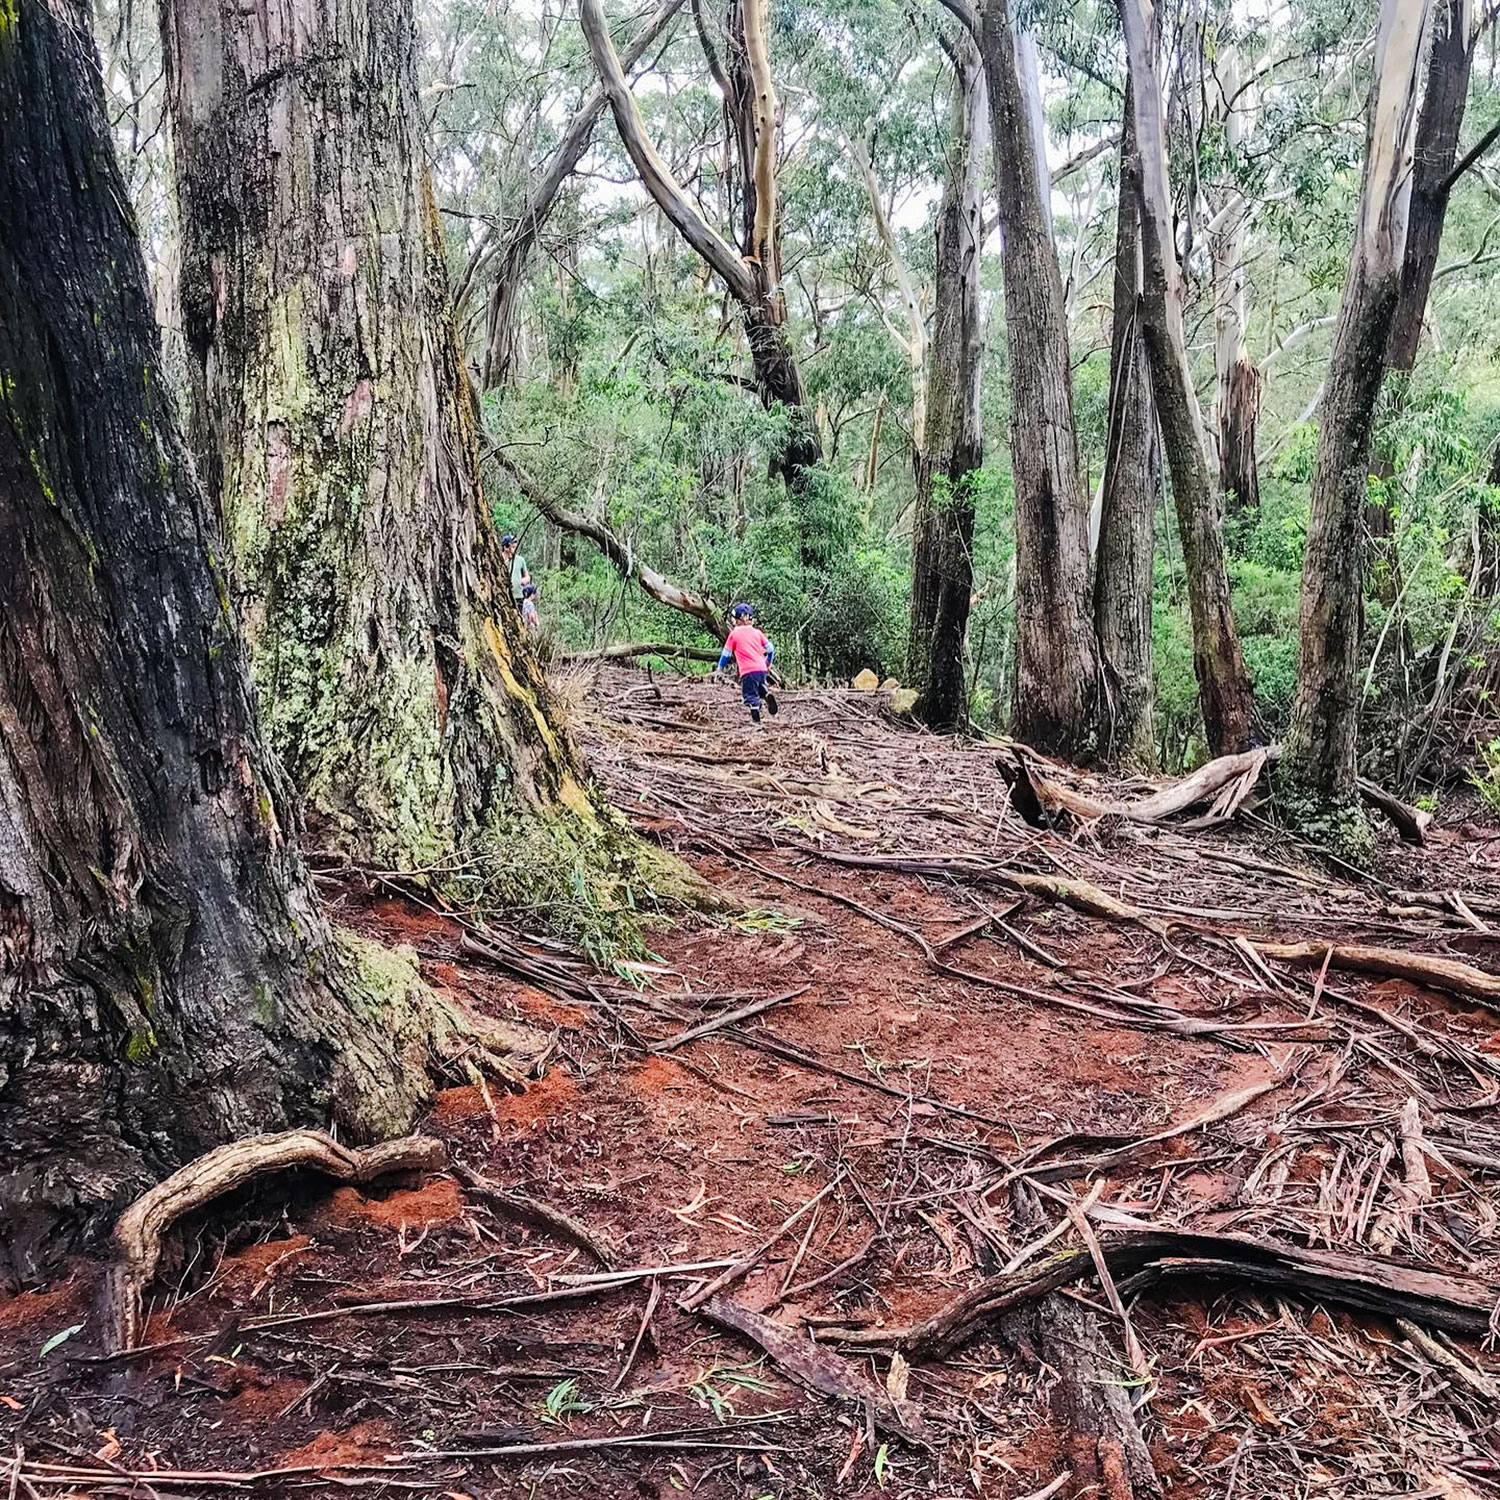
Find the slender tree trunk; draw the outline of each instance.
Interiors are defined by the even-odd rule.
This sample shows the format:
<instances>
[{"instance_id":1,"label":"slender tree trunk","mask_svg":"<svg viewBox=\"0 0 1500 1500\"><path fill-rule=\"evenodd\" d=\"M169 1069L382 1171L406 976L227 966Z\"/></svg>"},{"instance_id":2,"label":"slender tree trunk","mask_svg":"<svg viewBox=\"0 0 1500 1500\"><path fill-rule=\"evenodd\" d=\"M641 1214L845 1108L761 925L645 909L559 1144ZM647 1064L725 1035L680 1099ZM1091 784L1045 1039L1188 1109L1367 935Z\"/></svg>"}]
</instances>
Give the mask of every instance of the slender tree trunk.
<instances>
[{"instance_id":1,"label":"slender tree trunk","mask_svg":"<svg viewBox=\"0 0 1500 1500\"><path fill-rule=\"evenodd\" d=\"M197 435L204 473L225 517L267 731L306 797L319 839L357 859L423 869L483 850L496 893L534 900L546 878L562 900L573 864L601 831L510 602L479 484L474 408L454 328L437 217L426 170L410 0L277 0L250 8L231 0L161 0L184 232L182 307L196 380ZM522 817L570 845L524 861L507 844Z\"/></svg>"},{"instance_id":2,"label":"slender tree trunk","mask_svg":"<svg viewBox=\"0 0 1500 1500\"><path fill-rule=\"evenodd\" d=\"M1042 187L1044 140L1038 138L1020 65L1009 0L986 0L980 16L979 40L990 107L998 209L1003 241L1003 270L1012 413L1010 433L1016 520L1016 662L1013 725L1016 734L1039 749L1080 757L1090 752L1095 725L1096 669L1088 547L1088 501L1078 457L1063 291Z\"/></svg>"},{"instance_id":3,"label":"slender tree trunk","mask_svg":"<svg viewBox=\"0 0 1500 1500\"><path fill-rule=\"evenodd\" d=\"M787 441L775 459L798 516L801 561L808 571L823 572L834 559L838 538L830 491L817 473L823 454L817 422L786 329L786 307L781 287L775 175L776 97L770 74L763 0L733 0L725 28L735 57L723 68L704 37L714 74L723 91L735 141L742 192L742 246L737 250L706 222L648 136L607 30L599 0L580 0L580 21L624 146L649 194L686 242L721 280L741 308L758 390L767 408L784 407L788 424Z\"/></svg>"},{"instance_id":4,"label":"slender tree trunk","mask_svg":"<svg viewBox=\"0 0 1500 1500\"><path fill-rule=\"evenodd\" d=\"M296 1123L334 1123L354 1139L370 1139L406 1128L425 1095L427 1060L460 1021L419 985L409 962L329 929L298 851L295 802L258 728L244 652L227 593L219 529L180 436L162 368L145 271L111 144L86 6L23 0L0 14L0 115L9 129L0 162L0 543L8 563L0 571L0 1160L0 1281L36 1279L76 1235L180 1162L230 1138Z\"/></svg>"},{"instance_id":5,"label":"slender tree trunk","mask_svg":"<svg viewBox=\"0 0 1500 1500\"><path fill-rule=\"evenodd\" d=\"M925 391L924 441L914 454L916 487L911 618L907 657L907 681L919 693L916 716L934 728L949 729L966 723L968 702L964 655L973 585L974 475L984 462L980 386L983 344L980 314L979 270L983 236L981 163L984 152L984 83L976 49L963 38L948 49L953 68L953 102L943 190L937 217L933 342L941 357L933 361Z\"/></svg>"},{"instance_id":6,"label":"slender tree trunk","mask_svg":"<svg viewBox=\"0 0 1500 1500\"><path fill-rule=\"evenodd\" d=\"M1451 189L1449 178L1456 161L1472 63L1471 7L1467 0L1447 0L1439 5L1416 129L1406 243L1403 258L1400 290L1386 349L1386 369L1397 378L1391 393L1397 408L1405 404L1408 380L1416 362ZM1365 517L1373 551L1375 593L1389 609L1401 594L1401 567L1396 542L1395 514L1390 504L1377 501L1367 504ZM1383 454L1376 459L1374 472L1385 482L1396 477L1390 461ZM1409 632L1403 619L1396 641L1404 656L1410 653Z\"/></svg>"},{"instance_id":7,"label":"slender tree trunk","mask_svg":"<svg viewBox=\"0 0 1500 1500\"><path fill-rule=\"evenodd\" d=\"M1143 293L1141 302L1142 328L1152 374L1152 383L1182 541L1194 638L1194 663L1207 741L1216 756L1245 750L1261 737L1259 719L1233 616L1223 538L1222 497L1210 464L1196 395L1188 364L1167 172L1166 143L1151 0L1125 0L1122 6L1141 170Z\"/></svg>"},{"instance_id":8,"label":"slender tree trunk","mask_svg":"<svg viewBox=\"0 0 1500 1500\"><path fill-rule=\"evenodd\" d=\"M550 217L560 191L577 168L593 138L595 126L608 105L602 86L593 90L571 118L558 145L530 191L519 218L493 251L487 243L477 254L494 255L497 265L487 311L485 350L481 373L481 389L488 390L511 381L515 369L517 320L525 271L538 238ZM663 0L622 53L622 66L631 69L660 37L679 10L684 0Z\"/></svg>"},{"instance_id":9,"label":"slender tree trunk","mask_svg":"<svg viewBox=\"0 0 1500 1500\"><path fill-rule=\"evenodd\" d=\"M1095 616L1100 658L1100 748L1105 761L1115 767L1149 769L1156 764L1153 712L1152 624L1154 585L1155 506L1161 487L1161 454L1145 344L1141 332L1140 163L1135 137L1130 86L1127 80L1120 158L1120 179L1113 298L1108 427L1096 571Z\"/></svg>"},{"instance_id":10,"label":"slender tree trunk","mask_svg":"<svg viewBox=\"0 0 1500 1500\"><path fill-rule=\"evenodd\" d=\"M1414 119L1423 41L1431 0L1382 0L1363 187L1350 261L1324 389L1301 598L1299 676L1287 745L1286 768L1292 780L1329 803L1355 805L1358 686L1357 670L1362 628L1363 529L1373 415L1385 369L1385 357L1402 281Z\"/></svg>"},{"instance_id":11,"label":"slender tree trunk","mask_svg":"<svg viewBox=\"0 0 1500 1500\"><path fill-rule=\"evenodd\" d=\"M1249 207L1237 184L1231 186L1228 198L1209 227L1215 306L1216 415L1218 432L1220 489L1230 504L1239 509L1258 508L1260 501L1256 441L1265 378L1249 358L1245 342L1245 252ZM1232 156L1240 150L1245 132L1248 90L1241 78L1236 56L1232 48L1219 67L1226 147Z\"/></svg>"}]
</instances>

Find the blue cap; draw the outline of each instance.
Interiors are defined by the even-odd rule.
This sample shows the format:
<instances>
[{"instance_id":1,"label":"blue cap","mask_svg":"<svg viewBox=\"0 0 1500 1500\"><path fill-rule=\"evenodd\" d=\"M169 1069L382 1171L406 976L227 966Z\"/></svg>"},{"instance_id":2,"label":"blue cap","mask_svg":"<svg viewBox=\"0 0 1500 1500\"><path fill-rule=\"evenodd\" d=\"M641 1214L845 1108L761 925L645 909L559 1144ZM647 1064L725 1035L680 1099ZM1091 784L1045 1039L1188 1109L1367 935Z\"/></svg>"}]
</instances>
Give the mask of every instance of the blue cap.
<instances>
[{"instance_id":1,"label":"blue cap","mask_svg":"<svg viewBox=\"0 0 1500 1500\"><path fill-rule=\"evenodd\" d=\"M754 616L754 609L749 603L737 603L733 606L732 613L734 618L738 619L750 617Z\"/></svg>"},{"instance_id":2,"label":"blue cap","mask_svg":"<svg viewBox=\"0 0 1500 1500\"><path fill-rule=\"evenodd\" d=\"M507 547L516 544L516 537L510 533L505 533L501 539L501 547Z\"/></svg>"}]
</instances>

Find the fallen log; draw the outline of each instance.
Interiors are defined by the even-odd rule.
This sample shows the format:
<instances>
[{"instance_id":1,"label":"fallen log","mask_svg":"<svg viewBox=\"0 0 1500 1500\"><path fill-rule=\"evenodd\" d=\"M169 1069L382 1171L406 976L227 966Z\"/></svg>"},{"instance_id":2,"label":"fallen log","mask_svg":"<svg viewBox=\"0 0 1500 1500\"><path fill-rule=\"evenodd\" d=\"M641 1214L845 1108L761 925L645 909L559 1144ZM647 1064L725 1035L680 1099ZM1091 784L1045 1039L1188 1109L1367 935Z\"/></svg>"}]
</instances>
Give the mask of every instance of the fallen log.
<instances>
[{"instance_id":1,"label":"fallen log","mask_svg":"<svg viewBox=\"0 0 1500 1500\"><path fill-rule=\"evenodd\" d=\"M258 1177L292 1168L311 1168L343 1182L364 1183L396 1172L427 1171L442 1167L447 1155L441 1141L415 1134L359 1150L346 1147L319 1130L296 1130L250 1137L221 1146L181 1168L128 1206L117 1222L113 1237L115 1260L105 1278L101 1296L104 1346L109 1353L128 1351L138 1343L142 1325L142 1296L159 1266L165 1234L178 1219Z\"/></svg>"},{"instance_id":2,"label":"fallen log","mask_svg":"<svg viewBox=\"0 0 1500 1500\"><path fill-rule=\"evenodd\" d=\"M1211 803L1210 821L1223 821L1233 816L1265 767L1279 759L1280 747L1272 745L1214 759L1187 776L1142 798L1124 802L1089 797L1044 776L1024 750L1014 747L997 764L1012 790L1012 804L1025 821L1036 826L1051 826L1063 813L1090 821L1110 814L1139 824L1155 824L1198 804Z\"/></svg>"},{"instance_id":3,"label":"fallen log","mask_svg":"<svg viewBox=\"0 0 1500 1500\"><path fill-rule=\"evenodd\" d=\"M1299 965L1321 966L1327 960L1330 967L1379 977L1401 979L1428 988L1463 996L1500 1010L1500 977L1464 962L1432 954L1375 946L1309 943L1279 944L1257 942L1252 945L1261 956Z\"/></svg>"},{"instance_id":4,"label":"fallen log","mask_svg":"<svg viewBox=\"0 0 1500 1500\"><path fill-rule=\"evenodd\" d=\"M1427 832L1433 821L1433 814L1406 803L1367 779L1360 776L1356 783L1360 796L1387 816L1405 841L1420 845L1426 843Z\"/></svg>"},{"instance_id":5,"label":"fallen log","mask_svg":"<svg viewBox=\"0 0 1500 1500\"><path fill-rule=\"evenodd\" d=\"M1269 1286L1362 1311L1405 1318L1416 1324L1469 1335L1486 1333L1500 1297L1500 1285L1475 1277L1428 1270L1389 1259L1329 1250L1313 1250L1237 1235L1173 1231L1145 1225L1102 1234L1098 1243L1111 1273L1126 1293L1173 1278L1197 1277ZM918 1323L897 1326L824 1329L823 1337L853 1346L899 1349L908 1356L942 1357L991 1322L997 1315L1037 1300L1095 1271L1092 1256L1086 1247L1059 1251L1025 1270L988 1277Z\"/></svg>"},{"instance_id":6,"label":"fallen log","mask_svg":"<svg viewBox=\"0 0 1500 1500\"><path fill-rule=\"evenodd\" d=\"M698 1309L703 1316L752 1340L768 1355L776 1366L799 1384L820 1394L851 1401L870 1412L875 1428L926 1446L929 1439L921 1406L911 1400L895 1396L872 1380L864 1371L796 1330L724 1297L712 1297Z\"/></svg>"},{"instance_id":7,"label":"fallen log","mask_svg":"<svg viewBox=\"0 0 1500 1500\"><path fill-rule=\"evenodd\" d=\"M679 657L694 661L716 663L721 655L716 649L664 643L615 643L596 650L564 655L560 660L567 665L581 665L602 662L627 660L647 656Z\"/></svg>"}]
</instances>

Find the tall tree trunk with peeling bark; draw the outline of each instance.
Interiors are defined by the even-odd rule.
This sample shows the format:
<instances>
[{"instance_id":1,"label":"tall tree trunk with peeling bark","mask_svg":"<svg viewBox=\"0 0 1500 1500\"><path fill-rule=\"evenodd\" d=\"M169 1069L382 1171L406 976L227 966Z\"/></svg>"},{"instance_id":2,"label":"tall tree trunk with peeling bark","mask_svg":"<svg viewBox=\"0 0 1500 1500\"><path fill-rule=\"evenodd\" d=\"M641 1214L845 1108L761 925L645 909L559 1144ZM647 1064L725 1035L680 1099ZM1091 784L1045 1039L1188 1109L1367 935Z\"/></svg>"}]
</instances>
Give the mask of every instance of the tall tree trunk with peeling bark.
<instances>
[{"instance_id":1,"label":"tall tree trunk with peeling bark","mask_svg":"<svg viewBox=\"0 0 1500 1500\"><path fill-rule=\"evenodd\" d=\"M986 0L975 24L988 94L1000 225L1011 394L1011 448L1016 530L1016 661L1013 724L1015 735L1038 748L1080 758L1093 749L1097 684L1088 541L1089 505L1078 456L1063 288L1052 238L1046 191L1045 140L1039 135L1008 0Z\"/></svg>"},{"instance_id":2,"label":"tall tree trunk with peeling bark","mask_svg":"<svg viewBox=\"0 0 1500 1500\"><path fill-rule=\"evenodd\" d=\"M407 1128L428 1092L427 1066L467 1022L420 985L408 961L329 928L297 848L296 803L261 735L213 508L195 476L164 379L146 275L109 134L86 6L21 0L0 19L0 114L9 129L0 162L0 545L8 562L0 571L0 1159L0 1282L36 1280L81 1233L104 1226L119 1204L186 1160L230 1138L293 1124L328 1124L366 1141Z\"/></svg>"},{"instance_id":3,"label":"tall tree trunk with peeling bark","mask_svg":"<svg viewBox=\"0 0 1500 1500\"><path fill-rule=\"evenodd\" d=\"M1210 748L1216 756L1246 750L1262 736L1258 713L1233 616L1223 537L1223 498L1211 465L1187 355L1167 168L1166 140L1156 54L1156 25L1151 0L1123 0L1121 12L1126 38L1134 120L1140 153L1143 269L1142 327L1152 375L1152 387L1168 464L1183 551L1194 643L1194 664L1205 731Z\"/></svg>"},{"instance_id":4,"label":"tall tree trunk with peeling bark","mask_svg":"<svg viewBox=\"0 0 1500 1500\"><path fill-rule=\"evenodd\" d=\"M1322 400L1301 600L1299 673L1284 764L1290 779L1323 802L1354 807L1359 699L1357 673L1363 617L1363 528L1374 412L1385 370L1385 358L1402 283L1417 93L1430 0L1382 0L1370 107L1367 152L1353 244Z\"/></svg>"},{"instance_id":5,"label":"tall tree trunk with peeling bark","mask_svg":"<svg viewBox=\"0 0 1500 1500\"><path fill-rule=\"evenodd\" d=\"M963 38L947 48L953 67L953 101L943 189L937 217L932 347L941 354L931 362L924 389L925 406L921 443L913 448L916 485L911 615L907 655L907 683L919 693L915 713L920 720L940 730L960 726L967 721L967 688L964 655L973 585L974 479L983 461L980 385L983 346L979 278L983 235L981 162L984 149L984 80L975 48Z\"/></svg>"},{"instance_id":6,"label":"tall tree trunk with peeling bark","mask_svg":"<svg viewBox=\"0 0 1500 1500\"><path fill-rule=\"evenodd\" d=\"M229 0L162 0L161 14L184 235L181 298L195 381L196 437L204 472L224 514L267 732L304 794L319 840L349 856L389 867L426 869L474 856L491 893L533 901L547 878L562 901L574 867L600 873L615 830L597 814L513 610L479 483L475 414L452 315L437 216L427 172L415 67L416 37L409 0L278 0L250 8ZM516 858L523 821L538 858Z\"/></svg>"},{"instance_id":7,"label":"tall tree trunk with peeling bark","mask_svg":"<svg viewBox=\"0 0 1500 1500\"><path fill-rule=\"evenodd\" d=\"M1156 762L1153 716L1153 657L1152 644L1156 502L1161 489L1161 452L1146 349L1141 329L1140 162L1136 144L1130 85L1127 81L1121 146L1114 277L1107 438L1096 565L1095 612L1101 679L1099 713L1101 758L1114 768L1150 770Z\"/></svg>"}]
</instances>

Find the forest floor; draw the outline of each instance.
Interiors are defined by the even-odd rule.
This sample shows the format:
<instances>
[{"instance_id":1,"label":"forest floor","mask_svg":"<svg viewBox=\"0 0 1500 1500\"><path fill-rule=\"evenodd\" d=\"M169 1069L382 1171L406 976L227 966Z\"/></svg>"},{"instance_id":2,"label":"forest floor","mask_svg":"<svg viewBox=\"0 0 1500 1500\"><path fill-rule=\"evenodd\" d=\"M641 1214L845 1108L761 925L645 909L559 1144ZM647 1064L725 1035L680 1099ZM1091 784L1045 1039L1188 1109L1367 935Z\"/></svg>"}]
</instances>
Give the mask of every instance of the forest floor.
<instances>
[{"instance_id":1,"label":"forest floor","mask_svg":"<svg viewBox=\"0 0 1500 1500\"><path fill-rule=\"evenodd\" d=\"M1137 826L1115 814L1039 831L1011 811L1000 746L946 742L894 723L871 694L791 691L778 718L752 730L733 690L609 668L577 699L577 729L618 807L743 906L653 929L654 959L603 973L521 931L480 935L408 894L346 878L328 888L340 921L417 950L426 977L487 1013L526 1021L554 1036L542 1077L521 1094L463 1082L442 1092L423 1128L446 1142L453 1171L363 1190L282 1178L186 1224L175 1266L153 1288L145 1349L124 1360L100 1356L91 1309L99 1266L0 1306L0 1454L21 1454L8 1495L233 1493L784 1497L1130 1495L1135 1429L1167 1494L1194 1497L1500 1496L1500 1360L1481 1324L1500 1292L1500 1015L1472 998L1258 953L1246 940L1392 946L1500 970L1500 828L1446 822L1423 849L1390 842L1374 875L1358 878L1247 811L1217 827ZM900 1330L1006 1268L1034 1269L1139 1223L1241 1237L1442 1272L1476 1293L1463 1322L1367 1310L1383 1301L1314 1277L1246 1278L1222 1255L1102 1286L1086 1253L1064 1289L961 1331L949 1348L890 1355ZM703 1308L693 1294L742 1258L752 1263ZM1126 798L1142 789L1069 775L1071 789ZM1126 1437L1088 1424L1105 1407L1127 1414Z\"/></svg>"}]
</instances>

